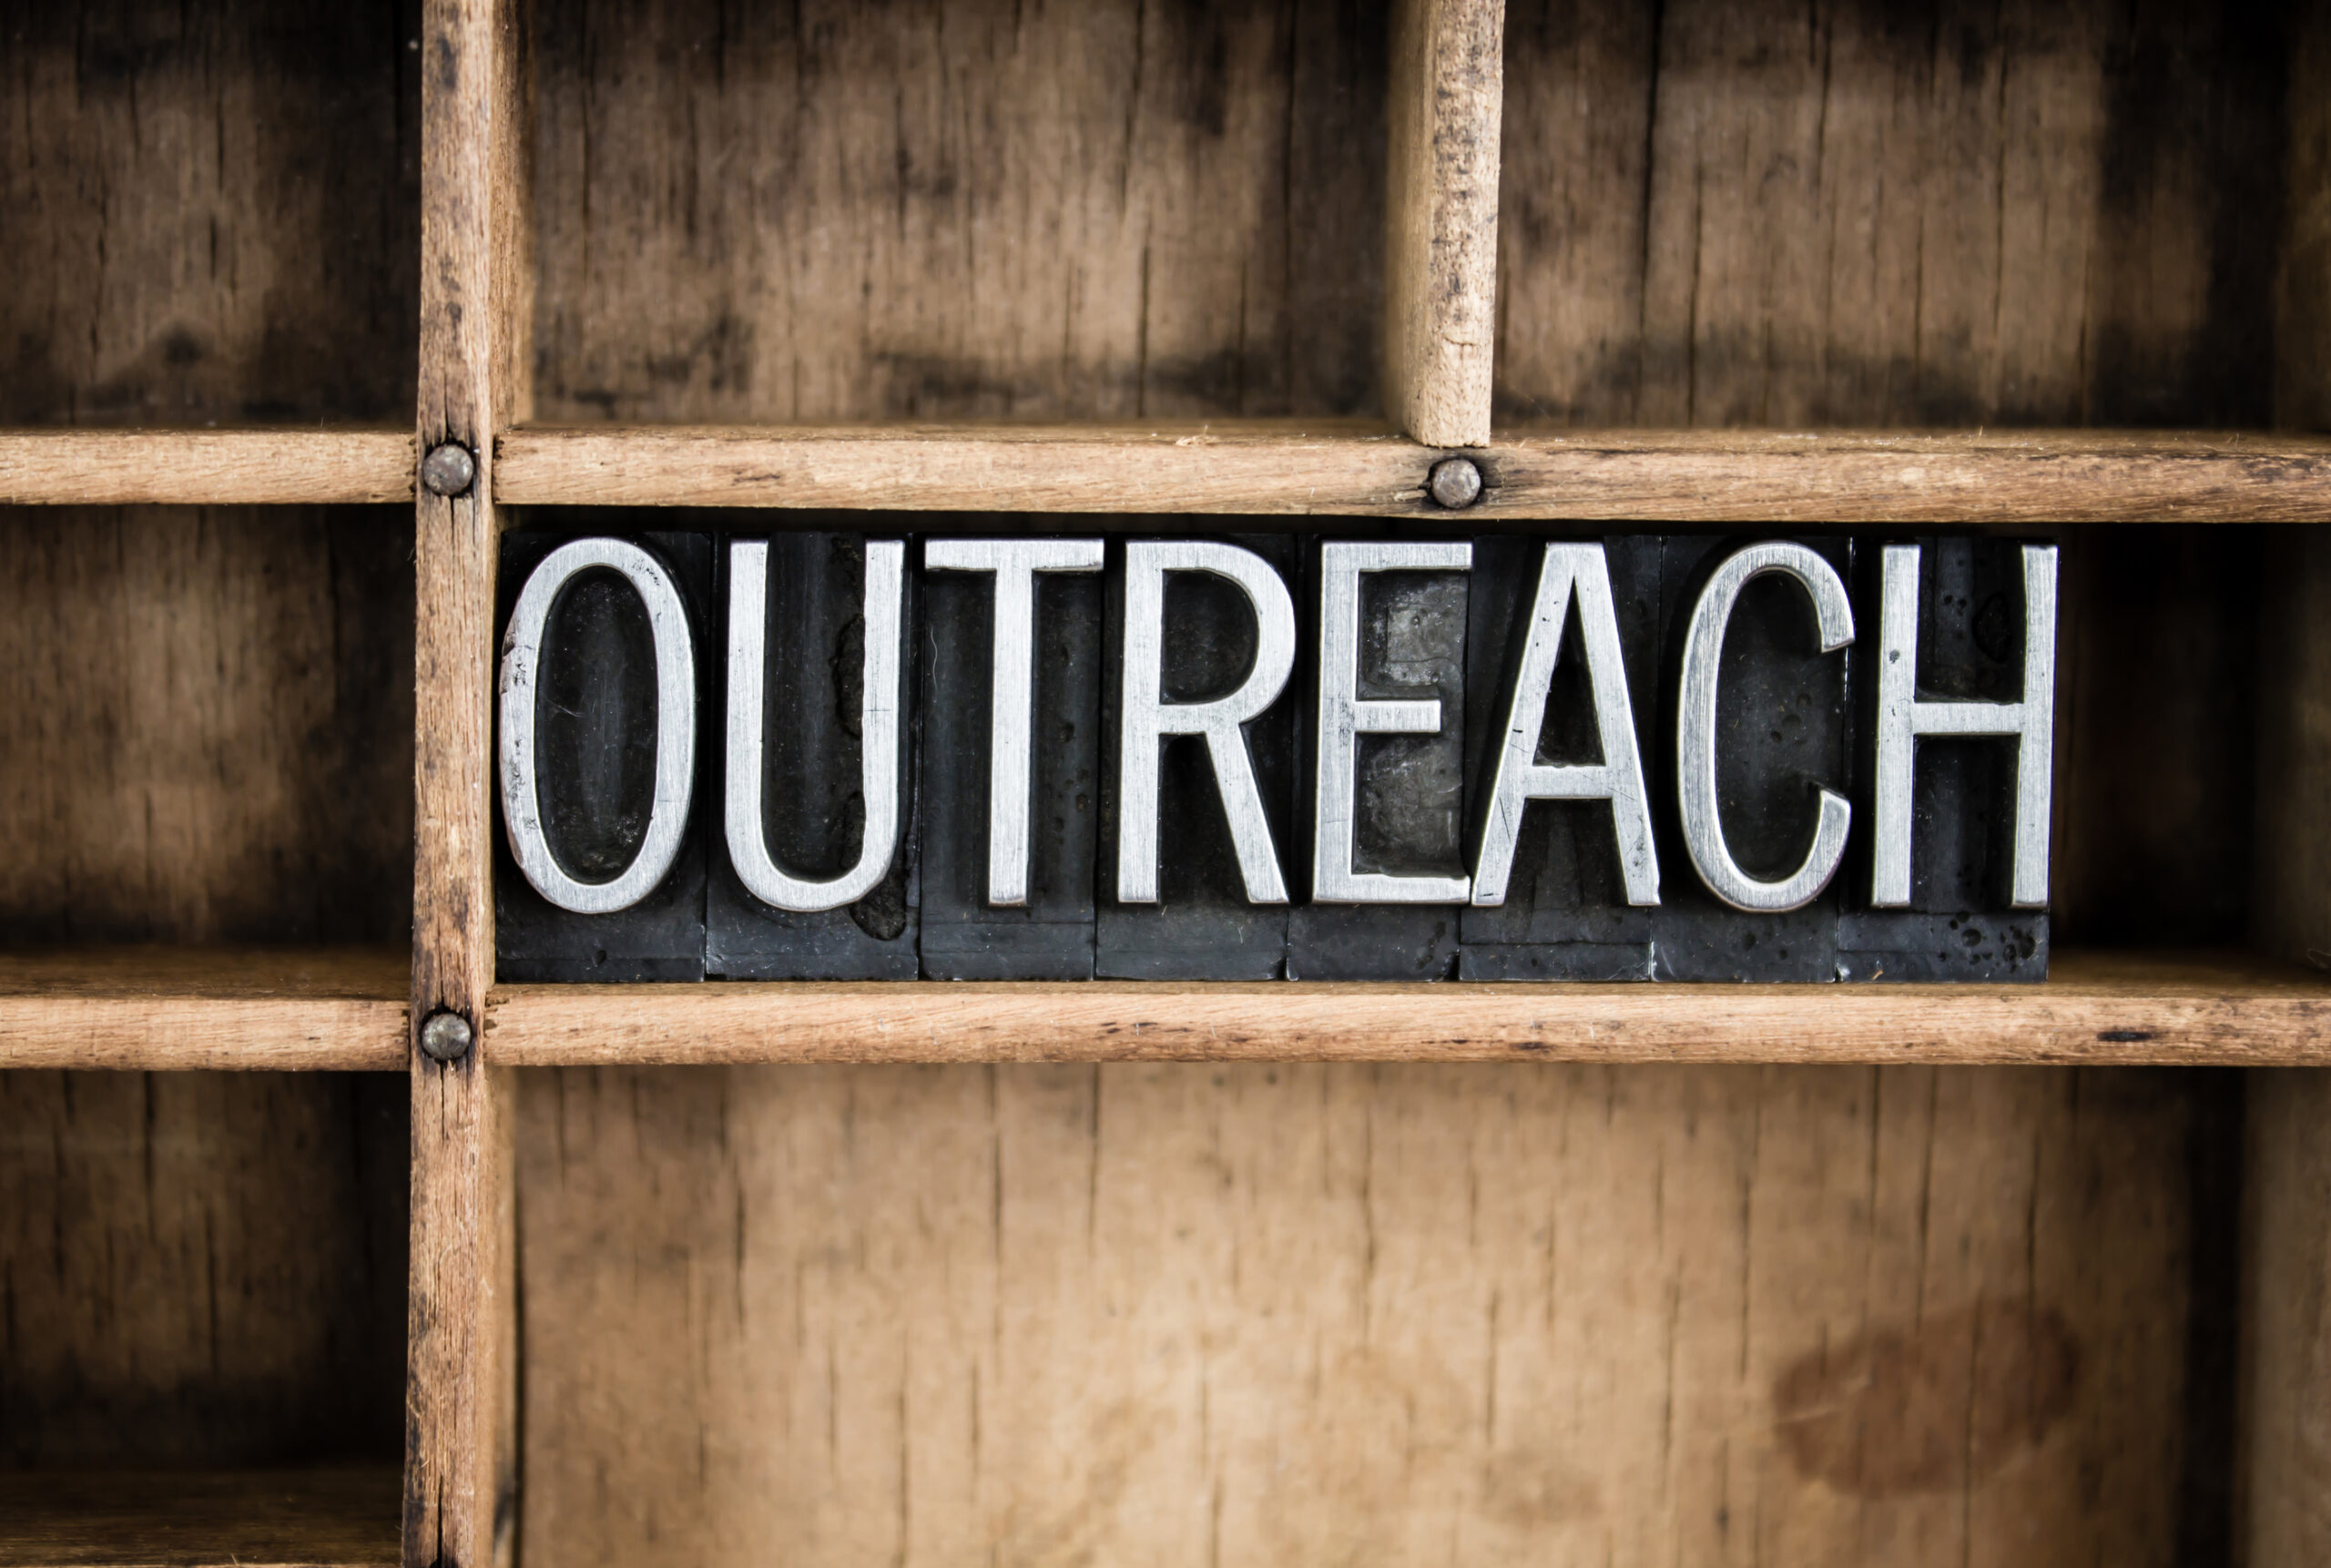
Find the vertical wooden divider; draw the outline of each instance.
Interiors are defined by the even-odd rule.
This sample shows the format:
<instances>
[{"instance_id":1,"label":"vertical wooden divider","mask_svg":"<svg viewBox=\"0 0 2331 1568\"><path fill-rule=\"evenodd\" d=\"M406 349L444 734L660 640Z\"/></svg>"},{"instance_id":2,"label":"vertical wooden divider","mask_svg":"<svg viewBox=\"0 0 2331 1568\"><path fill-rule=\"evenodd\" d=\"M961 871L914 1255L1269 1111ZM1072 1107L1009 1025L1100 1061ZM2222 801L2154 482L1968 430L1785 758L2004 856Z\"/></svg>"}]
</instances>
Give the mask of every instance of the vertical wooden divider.
<instances>
[{"instance_id":1,"label":"vertical wooden divider","mask_svg":"<svg viewBox=\"0 0 2331 1568\"><path fill-rule=\"evenodd\" d=\"M1422 444L1445 447L1484 445L1491 436L1502 96L1503 0L1397 0L1391 24L1384 366L1386 411L1392 423Z\"/></svg>"},{"instance_id":2,"label":"vertical wooden divider","mask_svg":"<svg viewBox=\"0 0 2331 1568\"><path fill-rule=\"evenodd\" d=\"M422 37L422 192L418 454L454 442L473 456L474 478L464 492L446 497L417 484L416 761L411 1268L403 1558L409 1568L481 1568L512 1560L516 1520L514 1202L504 1089L484 1055L485 1005L494 956L490 839L492 632L497 527L491 495L494 434L526 412L531 309L531 89L524 0L424 0ZM453 1064L439 1064L418 1049L419 1030L441 1011L466 1020L473 1045Z\"/></svg>"}]
</instances>

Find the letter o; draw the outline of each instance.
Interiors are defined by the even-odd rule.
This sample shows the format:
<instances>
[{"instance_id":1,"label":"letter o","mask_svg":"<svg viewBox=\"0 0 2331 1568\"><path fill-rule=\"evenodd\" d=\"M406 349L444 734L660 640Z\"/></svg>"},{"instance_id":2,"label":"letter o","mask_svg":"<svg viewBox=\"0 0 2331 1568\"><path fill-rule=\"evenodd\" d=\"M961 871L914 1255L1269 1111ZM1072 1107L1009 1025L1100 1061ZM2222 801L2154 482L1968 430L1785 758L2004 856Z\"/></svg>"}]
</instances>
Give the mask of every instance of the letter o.
<instances>
[{"instance_id":1,"label":"letter o","mask_svg":"<svg viewBox=\"0 0 2331 1568\"><path fill-rule=\"evenodd\" d=\"M626 909L646 896L668 872L687 828L695 773L696 675L692 636L683 600L666 569L646 551L620 540L595 538L571 542L555 549L533 571L519 596L504 636L499 690L501 791L508 844L526 881L552 905L579 914L608 914ZM628 867L608 882L584 882L559 865L542 826L536 776L535 728L541 646L550 615L561 592L575 575L595 568L608 568L625 578L638 594L647 611L655 654L657 732L650 817L642 843Z\"/></svg>"}]
</instances>

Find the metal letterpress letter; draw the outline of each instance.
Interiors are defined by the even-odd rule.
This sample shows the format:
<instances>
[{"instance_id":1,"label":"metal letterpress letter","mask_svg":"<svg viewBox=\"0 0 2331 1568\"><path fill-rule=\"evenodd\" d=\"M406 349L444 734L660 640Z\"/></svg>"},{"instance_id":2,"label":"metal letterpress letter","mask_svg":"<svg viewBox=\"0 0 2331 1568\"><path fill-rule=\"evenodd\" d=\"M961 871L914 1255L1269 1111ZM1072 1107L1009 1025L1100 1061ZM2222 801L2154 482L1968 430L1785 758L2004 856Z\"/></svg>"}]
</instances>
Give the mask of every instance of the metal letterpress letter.
<instances>
[{"instance_id":1,"label":"metal letterpress letter","mask_svg":"<svg viewBox=\"0 0 2331 1568\"><path fill-rule=\"evenodd\" d=\"M553 551L532 573L515 605L505 636L501 677L499 770L507 838L514 859L531 885L554 906L576 913L608 914L629 908L657 888L670 868L687 825L694 780L696 692L692 635L680 593L662 565L645 550L621 541L602 538L574 541ZM655 778L649 822L638 850L624 871L607 882L583 882L559 865L544 829L537 789L535 743L537 687L542 645L550 615L568 581L593 568L615 571L633 585L646 609L655 649L657 704Z\"/></svg>"},{"instance_id":2,"label":"metal letterpress letter","mask_svg":"<svg viewBox=\"0 0 2331 1568\"><path fill-rule=\"evenodd\" d=\"M1278 574L1257 555L1231 545L1199 541L1130 543L1126 549L1120 747L1121 802L1118 816L1117 898L1127 904L1157 902L1160 745L1167 735L1204 735L1249 903L1269 904L1288 901L1242 725L1260 716L1277 698L1291 674L1297 647L1292 599ZM1244 593L1257 616L1258 636L1254 666L1237 690L1206 703L1167 703L1163 688L1165 582L1167 572L1204 571L1229 580Z\"/></svg>"},{"instance_id":3,"label":"metal letterpress letter","mask_svg":"<svg viewBox=\"0 0 2331 1568\"><path fill-rule=\"evenodd\" d=\"M2014 843L2010 901L2016 908L2036 909L2046 904L2052 749L2052 702L2057 548L2027 545L2022 550L2025 616L2022 699L2017 702L1922 701L1916 697L1920 551L1917 545L1888 545L1882 556L1879 675L1874 789L1876 825L1872 854L1872 904L1879 908L1907 907L1911 898L1912 776L1919 737L2005 737L2017 741Z\"/></svg>"},{"instance_id":4,"label":"metal letterpress letter","mask_svg":"<svg viewBox=\"0 0 2331 1568\"><path fill-rule=\"evenodd\" d=\"M1327 543L1321 548L1320 679L1318 720L1312 898L1323 903L1461 903L1471 893L1466 877L1391 875L1354 871L1353 860L1358 824L1355 783L1359 736L1365 734L1435 734L1442 726L1440 700L1360 700L1358 696L1359 654L1359 577L1363 573L1394 571L1465 571L1471 565L1471 545L1453 543Z\"/></svg>"},{"instance_id":5,"label":"metal letterpress letter","mask_svg":"<svg viewBox=\"0 0 2331 1568\"><path fill-rule=\"evenodd\" d=\"M768 543L735 541L730 555L726 828L728 848L738 879L752 896L779 910L805 912L841 908L864 897L883 879L893 859L901 820L901 743L904 544L894 540L868 542L865 550L863 604L863 672L860 724L863 827L860 857L850 871L823 882L797 878L777 864L768 849L763 815L763 745Z\"/></svg>"},{"instance_id":6,"label":"metal letterpress letter","mask_svg":"<svg viewBox=\"0 0 2331 1568\"><path fill-rule=\"evenodd\" d=\"M1803 908L1817 898L1835 873L1846 846L1851 813L1848 801L1826 787L1819 789L1819 814L1813 843L1797 871L1776 881L1749 877L1731 855L1719 818L1715 750L1718 669L1726 628L1742 589L1755 575L1781 573L1799 582L1813 603L1821 653L1833 653L1851 644L1855 635L1849 597L1835 569L1810 548L1786 541L1749 545L1723 562L1703 589L1689 623L1685 647L1677 724L1678 800L1685 846L1703 881L1719 901L1747 912L1783 912Z\"/></svg>"},{"instance_id":7,"label":"metal letterpress letter","mask_svg":"<svg viewBox=\"0 0 2331 1568\"><path fill-rule=\"evenodd\" d=\"M1526 804L1532 799L1609 800L1627 901L1633 906L1658 905L1659 878L1645 779L1636 740L1605 551L1599 544L1552 544L1546 546L1515 691L1495 756L1495 770L1472 888L1472 904L1486 907L1503 904ZM1573 594L1578 601L1582 641L1603 761L1598 764L1550 765L1537 761L1549 693Z\"/></svg>"},{"instance_id":8,"label":"metal letterpress letter","mask_svg":"<svg viewBox=\"0 0 2331 1568\"><path fill-rule=\"evenodd\" d=\"M1104 564L1104 545L1100 539L1078 540L931 540L925 546L926 569L989 572L994 576L991 728L987 902L998 907L1018 907L1027 903L1035 596L1036 573L1096 573Z\"/></svg>"}]
</instances>

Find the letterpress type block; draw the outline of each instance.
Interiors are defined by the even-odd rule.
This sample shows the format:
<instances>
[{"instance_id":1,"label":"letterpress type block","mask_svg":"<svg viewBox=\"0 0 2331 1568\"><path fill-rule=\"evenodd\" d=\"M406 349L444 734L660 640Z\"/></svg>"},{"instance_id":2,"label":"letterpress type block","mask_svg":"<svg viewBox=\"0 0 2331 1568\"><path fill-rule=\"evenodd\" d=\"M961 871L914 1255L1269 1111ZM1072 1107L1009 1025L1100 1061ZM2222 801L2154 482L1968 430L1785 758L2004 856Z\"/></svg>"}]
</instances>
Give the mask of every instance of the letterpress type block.
<instances>
[{"instance_id":1,"label":"letterpress type block","mask_svg":"<svg viewBox=\"0 0 2331 1568\"><path fill-rule=\"evenodd\" d=\"M1711 537L1668 537L1662 545L1663 697L1654 754L1654 815L1662 870L1661 903L1654 921L1654 978L1664 981L1833 982L1839 892L1833 874L1807 903L1786 909L1738 907L1799 879L1821 882L1830 855L1842 853L1844 825L1821 794L1847 789L1854 728L1844 652L1824 651L1825 627L1842 635L1852 617L1847 595L1853 566L1850 541L1756 542ZM1704 652L1699 711L1690 737L1678 732L1693 695L1687 677L1695 639ZM1696 821L1686 817L1687 769L1701 769L1703 810ZM1732 562L1750 550L1763 552L1753 573Z\"/></svg>"},{"instance_id":2,"label":"letterpress type block","mask_svg":"<svg viewBox=\"0 0 2331 1568\"><path fill-rule=\"evenodd\" d=\"M1094 878L1101 815L1103 605L1099 539L1083 541L928 541L921 585L921 955L925 978L952 980L1073 980L1094 975ZM1023 725L998 713L999 703L1026 714Z\"/></svg>"},{"instance_id":3,"label":"letterpress type block","mask_svg":"<svg viewBox=\"0 0 2331 1568\"><path fill-rule=\"evenodd\" d=\"M1292 679L1300 635L1293 588L1298 561L1295 537L1268 534L1226 540L1111 541L1108 550L1103 696L1103 789L1094 972L1103 978L1273 979L1284 973L1298 695Z\"/></svg>"},{"instance_id":4,"label":"letterpress type block","mask_svg":"<svg viewBox=\"0 0 2331 1568\"><path fill-rule=\"evenodd\" d=\"M1601 612L1592 575L1547 570L1549 542L1507 535L1475 540L1469 626L1468 807L1470 862L1478 867L1508 729L1540 725L1533 761L1558 766L1613 765L1602 738L1604 725L1633 735L1642 799L1630 798L1624 777L1583 781L1601 789L1604 798L1532 799L1522 808L1501 902L1470 906L1463 913L1460 978L1481 981L1642 981L1651 979L1654 907L1631 903L1620 846L1647 809L1659 687L1657 647L1663 541L1637 535L1587 542L1583 548L1601 551L1615 636L1607 646L1587 635ZM1551 670L1542 677L1523 667L1535 622L1542 614L1561 618ZM1593 659L1614 655L1617 684L1597 694ZM1536 677L1546 683L1542 705L1533 702ZM1683 869L1662 863L1667 880ZM1554 541L1556 550L1583 546Z\"/></svg>"},{"instance_id":5,"label":"letterpress type block","mask_svg":"<svg viewBox=\"0 0 2331 1568\"><path fill-rule=\"evenodd\" d=\"M906 542L839 534L778 532L764 539L738 535L719 541L717 585L726 621L720 687L708 728L720 738L707 820L712 825L707 900L707 972L727 979L910 980L918 974L912 757L916 741L912 584ZM728 719L732 702L742 715L740 737ZM729 841L758 826L760 843Z\"/></svg>"},{"instance_id":6,"label":"letterpress type block","mask_svg":"<svg viewBox=\"0 0 2331 1568\"><path fill-rule=\"evenodd\" d=\"M2012 881L2021 748L2038 743L2008 734L1897 734L1892 745L1909 752L1908 903L1878 908L1873 901L1873 851L1886 825L1878 807L1876 755L1859 758L1855 794L1860 850L1847 860L1837 959L1841 978L1873 981L2041 981L2048 967L2049 925L2045 908L2014 908ZM2003 728L2008 707L2025 700L2031 631L2041 642L2039 696L2052 702L2052 612L2044 602L2039 612L2048 624L2032 626L2023 543L2013 540L1954 537L1920 539L1911 558L1903 545L1865 545L1858 563L1863 627L1855 662L1865 736L1878 734L1882 662L1897 652L1915 661L1907 690L1919 705L1998 705L1987 725ZM1888 649L1881 622L1889 564L1902 590L1916 572L1916 641ZM2041 775L2035 809L2044 815L2047 758L2034 755Z\"/></svg>"},{"instance_id":7,"label":"letterpress type block","mask_svg":"<svg viewBox=\"0 0 2331 1568\"><path fill-rule=\"evenodd\" d=\"M1461 544L1313 542L1306 548L1306 597L1316 618L1308 687L1309 721L1299 734L1300 854L1309 866L1309 899L1288 914L1287 974L1294 980L1442 980L1453 974L1465 884L1463 824L1468 547Z\"/></svg>"},{"instance_id":8,"label":"letterpress type block","mask_svg":"<svg viewBox=\"0 0 2331 1568\"><path fill-rule=\"evenodd\" d=\"M542 840L556 870L585 887L604 890L646 853L657 782L660 705L657 635L644 595L621 571L602 564L575 570L549 599L533 660L533 692L530 751L519 788L529 789ZM626 908L585 913L555 904L530 881L514 855L504 799L506 767L496 769L494 855L497 976L512 983L689 981L703 978L706 853L702 788L710 745L699 699L711 654L711 540L700 534L646 533L613 536L651 557L677 595L688 626L688 675L682 698L694 708L693 769L686 797L665 803L681 834L667 871ZM576 537L572 532L523 530L502 535L496 626L505 637L522 592L552 552ZM506 738L497 734L497 756L507 761Z\"/></svg>"}]
</instances>

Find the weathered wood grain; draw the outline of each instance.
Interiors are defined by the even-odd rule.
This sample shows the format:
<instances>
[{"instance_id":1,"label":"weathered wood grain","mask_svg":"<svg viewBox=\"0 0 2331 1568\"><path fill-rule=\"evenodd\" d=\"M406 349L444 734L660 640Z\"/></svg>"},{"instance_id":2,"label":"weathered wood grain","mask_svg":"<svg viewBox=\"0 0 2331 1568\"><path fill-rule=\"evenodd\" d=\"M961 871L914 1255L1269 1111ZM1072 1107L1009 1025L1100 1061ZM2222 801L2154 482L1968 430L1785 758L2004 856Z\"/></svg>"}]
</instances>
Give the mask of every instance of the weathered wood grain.
<instances>
[{"instance_id":1,"label":"weathered wood grain","mask_svg":"<svg viewBox=\"0 0 2331 1568\"><path fill-rule=\"evenodd\" d=\"M398 1561L394 1516L397 1480L393 1466L196 1472L43 1471L0 1473L0 1565L9 1568L333 1568L394 1564Z\"/></svg>"},{"instance_id":2,"label":"weathered wood grain","mask_svg":"<svg viewBox=\"0 0 2331 1568\"><path fill-rule=\"evenodd\" d=\"M2323 1136L2326 1115L2331 1117L2331 1074L2311 1070L2250 1074L2248 1088L2245 1318L2247 1562L2256 1568L2295 1568L2324 1561L2331 1549L2331 1502L2324 1481L2331 1472L2331 1416L2323 1393L2331 1384L2331 1141Z\"/></svg>"},{"instance_id":3,"label":"weathered wood grain","mask_svg":"<svg viewBox=\"0 0 2331 1568\"><path fill-rule=\"evenodd\" d=\"M421 64L409 0L314 5L293 0L189 7L167 0L101 0L68 6L10 0L0 5L0 36L7 39L7 113L0 117L0 232L8 235L7 286L0 299L0 423L198 425L219 423L402 420L413 389L417 115ZM191 503L209 498L191 491L163 498Z\"/></svg>"},{"instance_id":4,"label":"weathered wood grain","mask_svg":"<svg viewBox=\"0 0 2331 1568\"><path fill-rule=\"evenodd\" d=\"M402 430L350 429L328 430L0 432L0 504L219 504L303 503L313 504L409 502L413 496L415 462L412 434Z\"/></svg>"},{"instance_id":5,"label":"weathered wood grain","mask_svg":"<svg viewBox=\"0 0 2331 1568\"><path fill-rule=\"evenodd\" d=\"M2324 1133L2331 1108L2331 1074L2317 1071L2251 1074L2248 1096L2244 1352L2247 1561L2255 1568L2298 1568L2331 1555L2331 1146ZM2331 837L2323 806L2331 761L2331 543L2313 530L2276 530L2265 553L2259 648L2256 850L2251 911L2255 942L2317 969L2331 965Z\"/></svg>"},{"instance_id":6,"label":"weathered wood grain","mask_svg":"<svg viewBox=\"0 0 2331 1568\"><path fill-rule=\"evenodd\" d=\"M1368 514L1485 526L1501 520L1641 523L2236 522L2331 520L2331 439L2302 434L2097 432L1888 433L1504 430L1477 456L1491 486L1476 507L1453 514L1427 500L1424 485L1436 456L1371 423L1236 421L1127 427L905 426L840 428L518 426L499 437L494 498L504 504L622 504L1116 514Z\"/></svg>"},{"instance_id":7,"label":"weathered wood grain","mask_svg":"<svg viewBox=\"0 0 2331 1568\"><path fill-rule=\"evenodd\" d=\"M937 983L718 984L699 987L504 987L496 992L484 1049L495 1064L513 1066L637 1063L1215 1061L2033 1063L2269 1064L2331 1059L2331 982L2307 970L2245 960L2138 953L2061 955L2044 984L1884 987L1688 985L1033 983L1003 985Z\"/></svg>"},{"instance_id":8,"label":"weathered wood grain","mask_svg":"<svg viewBox=\"0 0 2331 1568\"><path fill-rule=\"evenodd\" d=\"M2193 1259L2232 1215L2190 1198L2188 1164L2226 1135L2198 1102L2203 1075L2105 1072L1121 1065L1035 1068L576 1070L527 1076L523 1095L528 1551L578 1568L733 1562L777 1552L789 1563L1448 1563L2006 1564L2094 1562L2164 1568L2224 1524L2181 1478L2224 1455L2224 1433L2191 1419L2188 1339L2214 1287Z\"/></svg>"},{"instance_id":9,"label":"weathered wood grain","mask_svg":"<svg viewBox=\"0 0 2331 1568\"><path fill-rule=\"evenodd\" d=\"M492 498L495 432L528 412L532 302L531 68L527 8L516 0L424 0L418 450L454 441L475 455L475 482L458 496L418 491L413 967L412 983L412 1203L403 1560L409 1568L505 1568L514 1554L514 1290L507 1127L498 1080L475 1050L444 1064L418 1051L418 1033L433 1013L453 1012L481 1034L494 948L489 840L496 520Z\"/></svg>"},{"instance_id":10,"label":"weathered wood grain","mask_svg":"<svg viewBox=\"0 0 2331 1568\"><path fill-rule=\"evenodd\" d=\"M0 942L11 946L109 942L243 943L404 942L410 924L412 537L407 515L394 511L41 508L0 514Z\"/></svg>"},{"instance_id":11,"label":"weathered wood grain","mask_svg":"<svg viewBox=\"0 0 2331 1568\"><path fill-rule=\"evenodd\" d=\"M406 1106L399 1080L366 1074L0 1072L0 1279L6 1280L5 1418L0 1420L0 1472L94 1467L278 1466L349 1461L392 1464L402 1442ZM0 1541L22 1517L0 1500ZM380 1499L380 1523L393 1521L392 1492Z\"/></svg>"},{"instance_id":12,"label":"weathered wood grain","mask_svg":"<svg viewBox=\"0 0 2331 1568\"><path fill-rule=\"evenodd\" d=\"M1490 441L1497 273L1500 148L1505 0L1400 0L1391 7L1388 113L1384 372L1386 412L1407 434L1428 446L1479 446Z\"/></svg>"},{"instance_id":13,"label":"weathered wood grain","mask_svg":"<svg viewBox=\"0 0 2331 1568\"><path fill-rule=\"evenodd\" d=\"M540 11L540 405L547 419L792 423L902 418L1117 419L1364 412L1376 409L1383 199L1384 17L1349 0L1164 6L1134 0L919 0L873 9L840 0L743 9L667 0L545 0Z\"/></svg>"},{"instance_id":14,"label":"weathered wood grain","mask_svg":"<svg viewBox=\"0 0 2331 1568\"><path fill-rule=\"evenodd\" d=\"M406 1002L410 955L405 948L224 949L114 945L96 948L13 950L0 953L0 1068L47 1068L402 1071L407 1063Z\"/></svg>"},{"instance_id":15,"label":"weathered wood grain","mask_svg":"<svg viewBox=\"0 0 2331 1568\"><path fill-rule=\"evenodd\" d=\"M2131 6L2096 0L1989 9L1941 0L1810 8L1789 0L1513 0L1508 13L1497 382L1501 414L1593 426L2262 425L2275 423L2277 243L2285 195L2283 107L2309 96L2287 68L2283 21L2305 8ZM2284 351L2300 363L2320 333ZM2319 250L2318 219L2295 232Z\"/></svg>"}]
</instances>

